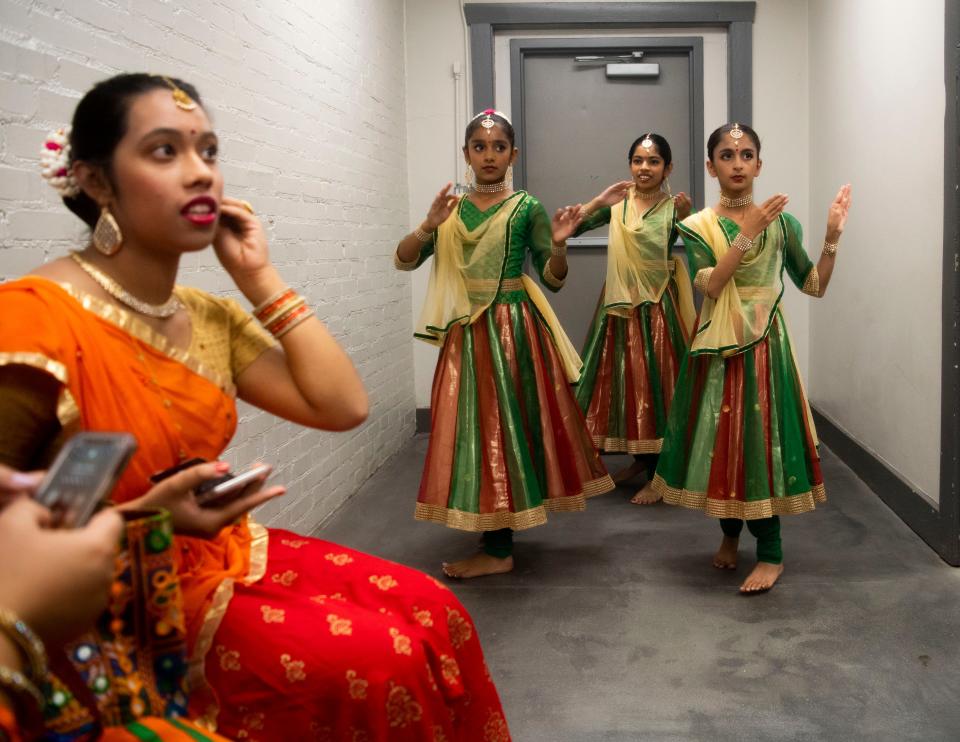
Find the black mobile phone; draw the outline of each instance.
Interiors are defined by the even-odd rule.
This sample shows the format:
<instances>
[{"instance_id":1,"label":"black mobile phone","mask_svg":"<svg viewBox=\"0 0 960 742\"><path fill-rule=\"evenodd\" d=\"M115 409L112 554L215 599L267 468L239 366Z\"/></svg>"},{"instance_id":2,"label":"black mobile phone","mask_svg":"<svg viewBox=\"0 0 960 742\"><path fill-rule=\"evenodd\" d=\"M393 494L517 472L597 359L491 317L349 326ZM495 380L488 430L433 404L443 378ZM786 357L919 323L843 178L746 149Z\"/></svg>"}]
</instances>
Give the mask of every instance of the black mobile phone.
<instances>
[{"instance_id":1,"label":"black mobile phone","mask_svg":"<svg viewBox=\"0 0 960 742\"><path fill-rule=\"evenodd\" d=\"M150 476L150 481L155 484L160 482L180 472L206 462L208 460L201 458L192 458L161 471L157 472Z\"/></svg>"},{"instance_id":2,"label":"black mobile phone","mask_svg":"<svg viewBox=\"0 0 960 742\"><path fill-rule=\"evenodd\" d=\"M98 507L110 494L137 447L135 438L127 433L83 432L71 438L60 452L48 471L36 494L36 501L48 508L53 514L55 527L76 528L85 525Z\"/></svg>"}]
</instances>

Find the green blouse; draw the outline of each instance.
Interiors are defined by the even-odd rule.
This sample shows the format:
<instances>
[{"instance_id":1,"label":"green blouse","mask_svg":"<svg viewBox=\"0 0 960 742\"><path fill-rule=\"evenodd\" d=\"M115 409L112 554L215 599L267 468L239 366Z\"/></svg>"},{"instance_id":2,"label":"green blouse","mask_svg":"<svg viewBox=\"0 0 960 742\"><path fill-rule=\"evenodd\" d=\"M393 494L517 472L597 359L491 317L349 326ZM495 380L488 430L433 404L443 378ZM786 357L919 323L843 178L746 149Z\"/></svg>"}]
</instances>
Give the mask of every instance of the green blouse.
<instances>
[{"instance_id":1,"label":"green blouse","mask_svg":"<svg viewBox=\"0 0 960 742\"><path fill-rule=\"evenodd\" d=\"M530 194L520 191L513 196L482 211L467 198L461 198L457 212L468 230L473 230L508 204L510 209L515 207L517 198L523 199L511 221L503 267L499 280L522 277L525 258L528 250L544 285L552 291L558 291L563 285L565 279L558 279L549 271L549 260L551 256L552 234L551 221L540 201ZM435 232L430 241L424 244L417 260L406 263L396 261L396 266L402 270L412 270L420 266L435 251Z\"/></svg>"},{"instance_id":2,"label":"green blouse","mask_svg":"<svg viewBox=\"0 0 960 742\"><path fill-rule=\"evenodd\" d=\"M754 241L758 250L763 250L770 240L770 229L781 229L783 237L783 253L780 257L781 262L779 274L786 272L794 284L805 293L815 296L819 294L819 278L814 264L803 247L802 228L797 219L791 214L784 212L781 217L771 224ZM717 263L713 252L697 232L681 227L680 231L685 244L691 278L695 287L704 292L710 273ZM739 225L727 217L719 216L719 223L731 244L740 231ZM734 276L738 286L757 285L749 269L738 269Z\"/></svg>"},{"instance_id":3,"label":"green blouse","mask_svg":"<svg viewBox=\"0 0 960 742\"><path fill-rule=\"evenodd\" d=\"M603 206L584 219L575 231L574 236L579 236L586 232L599 228L609 223L611 218L612 207L607 206ZM676 213L674 209L674 217L667 246L667 253L668 257L678 235ZM624 217L626 216L627 210L623 209Z\"/></svg>"}]
</instances>

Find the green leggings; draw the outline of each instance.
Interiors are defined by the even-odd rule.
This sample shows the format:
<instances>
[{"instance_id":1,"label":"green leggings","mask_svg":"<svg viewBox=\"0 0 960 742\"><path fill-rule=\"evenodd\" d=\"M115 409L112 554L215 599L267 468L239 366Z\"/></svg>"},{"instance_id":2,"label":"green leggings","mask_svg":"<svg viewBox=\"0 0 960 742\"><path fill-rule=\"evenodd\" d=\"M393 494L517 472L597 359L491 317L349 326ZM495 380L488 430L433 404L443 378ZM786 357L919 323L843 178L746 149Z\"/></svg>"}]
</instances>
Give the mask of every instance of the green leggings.
<instances>
[{"instance_id":1,"label":"green leggings","mask_svg":"<svg viewBox=\"0 0 960 742\"><path fill-rule=\"evenodd\" d=\"M782 547L780 533L780 523L778 515L767 518L747 521L748 530L757 540L756 552L758 561L774 564L781 564L783 560ZM739 538L744 521L737 519L720 519L720 524L725 536L732 538Z\"/></svg>"},{"instance_id":2,"label":"green leggings","mask_svg":"<svg viewBox=\"0 0 960 742\"><path fill-rule=\"evenodd\" d=\"M512 555L513 543L512 529L508 528L483 532L483 550L486 554L502 559Z\"/></svg>"}]
</instances>

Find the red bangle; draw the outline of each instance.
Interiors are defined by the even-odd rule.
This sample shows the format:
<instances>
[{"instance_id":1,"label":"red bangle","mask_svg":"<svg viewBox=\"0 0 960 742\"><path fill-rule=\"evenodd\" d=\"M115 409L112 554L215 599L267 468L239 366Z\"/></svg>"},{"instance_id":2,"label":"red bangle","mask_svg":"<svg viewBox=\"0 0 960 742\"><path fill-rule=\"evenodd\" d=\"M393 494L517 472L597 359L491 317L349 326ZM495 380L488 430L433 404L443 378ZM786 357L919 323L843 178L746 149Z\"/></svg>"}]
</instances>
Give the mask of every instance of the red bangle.
<instances>
[{"instance_id":1,"label":"red bangle","mask_svg":"<svg viewBox=\"0 0 960 742\"><path fill-rule=\"evenodd\" d=\"M253 313L256 318L262 322L280 306L292 297L296 295L292 288L287 288L278 295L273 296L255 309Z\"/></svg>"},{"instance_id":2,"label":"red bangle","mask_svg":"<svg viewBox=\"0 0 960 742\"><path fill-rule=\"evenodd\" d=\"M312 309L305 304L299 307L284 317L267 327L269 332L278 338L297 324L313 314Z\"/></svg>"}]
</instances>

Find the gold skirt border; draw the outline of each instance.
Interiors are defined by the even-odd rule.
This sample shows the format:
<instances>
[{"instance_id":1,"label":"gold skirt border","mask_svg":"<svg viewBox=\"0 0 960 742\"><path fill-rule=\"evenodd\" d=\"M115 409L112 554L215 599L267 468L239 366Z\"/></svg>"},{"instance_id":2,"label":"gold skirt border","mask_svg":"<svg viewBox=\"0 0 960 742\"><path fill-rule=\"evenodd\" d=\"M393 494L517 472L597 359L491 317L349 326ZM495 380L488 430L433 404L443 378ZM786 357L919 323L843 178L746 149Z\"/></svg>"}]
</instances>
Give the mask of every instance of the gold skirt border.
<instances>
[{"instance_id":1,"label":"gold skirt border","mask_svg":"<svg viewBox=\"0 0 960 742\"><path fill-rule=\"evenodd\" d=\"M622 438L613 438L601 436L592 436L593 443L601 452L610 453L647 454L660 453L662 448L663 438L648 440L638 440Z\"/></svg>"},{"instance_id":2,"label":"gold skirt border","mask_svg":"<svg viewBox=\"0 0 960 742\"><path fill-rule=\"evenodd\" d=\"M503 512L478 514L420 502L416 503L414 516L416 520L435 522L455 529L474 532L497 530L508 528L518 531L542 525L547 522L547 512L577 512L585 509L587 499L613 490L616 486L608 473L603 477L585 483L581 493L571 496L547 499L539 506L518 512Z\"/></svg>"},{"instance_id":3,"label":"gold skirt border","mask_svg":"<svg viewBox=\"0 0 960 742\"><path fill-rule=\"evenodd\" d=\"M777 515L793 515L814 510L817 503L826 502L826 492L823 484L815 485L810 491L796 495L746 502L737 500L721 501L709 499L706 494L670 487L660 475L655 475L652 485L654 491L662 497L665 503L692 509L702 510L708 516L718 518L734 518L744 520L755 520L767 518Z\"/></svg>"}]
</instances>

